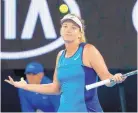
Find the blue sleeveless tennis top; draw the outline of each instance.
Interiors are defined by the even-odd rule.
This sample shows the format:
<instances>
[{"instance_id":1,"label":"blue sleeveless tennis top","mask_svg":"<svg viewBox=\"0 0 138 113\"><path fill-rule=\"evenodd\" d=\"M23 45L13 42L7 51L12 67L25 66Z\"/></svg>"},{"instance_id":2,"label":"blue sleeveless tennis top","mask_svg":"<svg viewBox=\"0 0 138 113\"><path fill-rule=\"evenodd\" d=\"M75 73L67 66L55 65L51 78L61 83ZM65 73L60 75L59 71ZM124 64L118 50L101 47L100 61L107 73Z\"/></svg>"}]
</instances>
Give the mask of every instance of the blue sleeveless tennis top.
<instances>
[{"instance_id":1,"label":"blue sleeveless tennis top","mask_svg":"<svg viewBox=\"0 0 138 113\"><path fill-rule=\"evenodd\" d=\"M91 84L97 82L98 77L95 71L91 68L84 66L83 63L82 59L83 49L86 43L81 43L79 46L78 50L76 51L74 55L68 58L65 57L66 52L65 49L62 53L62 54L59 59L57 67L57 78L59 82L61 90L61 94L60 105L58 111L59 112L102 112L102 109L100 105L97 93L97 89L96 88L88 91L86 90L85 85Z\"/></svg>"}]
</instances>

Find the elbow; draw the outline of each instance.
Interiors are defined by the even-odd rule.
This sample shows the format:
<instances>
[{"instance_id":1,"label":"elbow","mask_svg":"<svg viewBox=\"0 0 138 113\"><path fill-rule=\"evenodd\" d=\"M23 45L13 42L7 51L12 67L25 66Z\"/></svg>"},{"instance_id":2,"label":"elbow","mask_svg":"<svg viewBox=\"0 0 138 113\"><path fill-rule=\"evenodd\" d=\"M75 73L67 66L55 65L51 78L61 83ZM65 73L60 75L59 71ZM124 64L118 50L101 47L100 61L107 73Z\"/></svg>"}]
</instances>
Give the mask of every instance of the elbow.
<instances>
[{"instance_id":1,"label":"elbow","mask_svg":"<svg viewBox=\"0 0 138 113\"><path fill-rule=\"evenodd\" d=\"M62 93L59 91L54 94L56 95L60 95Z\"/></svg>"},{"instance_id":2,"label":"elbow","mask_svg":"<svg viewBox=\"0 0 138 113\"><path fill-rule=\"evenodd\" d=\"M53 94L58 95L61 93L60 89L57 85L53 85L53 89L52 87L53 91L52 89Z\"/></svg>"},{"instance_id":3,"label":"elbow","mask_svg":"<svg viewBox=\"0 0 138 113\"><path fill-rule=\"evenodd\" d=\"M61 93L59 89L53 89L53 94L57 95L61 95L59 94Z\"/></svg>"}]
</instances>

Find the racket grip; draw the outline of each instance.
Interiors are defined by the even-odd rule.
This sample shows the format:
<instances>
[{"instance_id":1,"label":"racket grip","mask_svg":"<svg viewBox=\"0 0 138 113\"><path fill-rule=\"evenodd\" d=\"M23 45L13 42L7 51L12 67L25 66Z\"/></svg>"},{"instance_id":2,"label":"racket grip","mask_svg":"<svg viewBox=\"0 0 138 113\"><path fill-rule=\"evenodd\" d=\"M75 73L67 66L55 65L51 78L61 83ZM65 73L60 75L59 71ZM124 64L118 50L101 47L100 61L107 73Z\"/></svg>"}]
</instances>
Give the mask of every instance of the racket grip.
<instances>
[{"instance_id":1,"label":"racket grip","mask_svg":"<svg viewBox=\"0 0 138 113\"><path fill-rule=\"evenodd\" d=\"M112 77L110 80L110 83L116 83ZM127 75L125 74L120 77L123 78L127 77Z\"/></svg>"},{"instance_id":2,"label":"racket grip","mask_svg":"<svg viewBox=\"0 0 138 113\"><path fill-rule=\"evenodd\" d=\"M110 83L115 83L114 79L112 77L110 80Z\"/></svg>"}]
</instances>

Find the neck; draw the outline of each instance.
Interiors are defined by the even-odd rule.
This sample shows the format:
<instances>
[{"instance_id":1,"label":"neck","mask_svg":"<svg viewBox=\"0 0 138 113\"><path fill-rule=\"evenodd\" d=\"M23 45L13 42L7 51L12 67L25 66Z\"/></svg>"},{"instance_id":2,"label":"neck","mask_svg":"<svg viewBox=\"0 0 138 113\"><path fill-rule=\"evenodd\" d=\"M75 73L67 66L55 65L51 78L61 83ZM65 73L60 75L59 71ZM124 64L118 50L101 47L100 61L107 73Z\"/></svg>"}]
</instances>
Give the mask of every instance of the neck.
<instances>
[{"instance_id":1,"label":"neck","mask_svg":"<svg viewBox=\"0 0 138 113\"><path fill-rule=\"evenodd\" d=\"M74 43L76 42L72 43L74 42L70 43L66 43L65 46L67 53L71 53L78 49L79 45L79 43Z\"/></svg>"}]
</instances>

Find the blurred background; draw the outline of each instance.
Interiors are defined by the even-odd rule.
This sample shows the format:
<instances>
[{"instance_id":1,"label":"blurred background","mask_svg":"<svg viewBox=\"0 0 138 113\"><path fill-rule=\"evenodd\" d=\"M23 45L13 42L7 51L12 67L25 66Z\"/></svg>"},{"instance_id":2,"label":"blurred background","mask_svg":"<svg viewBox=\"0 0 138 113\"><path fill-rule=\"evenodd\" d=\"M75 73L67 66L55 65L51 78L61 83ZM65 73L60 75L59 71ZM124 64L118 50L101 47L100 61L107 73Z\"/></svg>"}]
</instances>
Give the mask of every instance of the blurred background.
<instances>
[{"instance_id":1,"label":"blurred background","mask_svg":"<svg viewBox=\"0 0 138 113\"><path fill-rule=\"evenodd\" d=\"M87 38L87 42L93 44L102 54L110 72L113 74L118 73L126 73L133 70L137 69L137 33L133 25L132 18L132 13L136 0L70 0L7 0L1 0L1 43L1 94L1 112L20 112L20 105L18 96L17 89L4 82L4 79L11 75L15 80L19 80L20 77L25 77L24 73L24 69L27 64L32 61L37 61L43 64L45 68L45 73L52 81L53 77L53 73L57 54L61 49L64 49L64 43L60 36L60 20L65 14L70 13L74 13L83 18L85 22L85 33ZM98 88L98 93L100 102L103 108L104 112L119 112L123 110L123 109L128 112L137 112L137 76L131 76L123 83L110 88L104 86ZM64 7L59 10L59 9L62 4L66 4L68 6L68 10L64 12L65 11ZM123 102L123 105L120 103Z\"/></svg>"}]
</instances>

